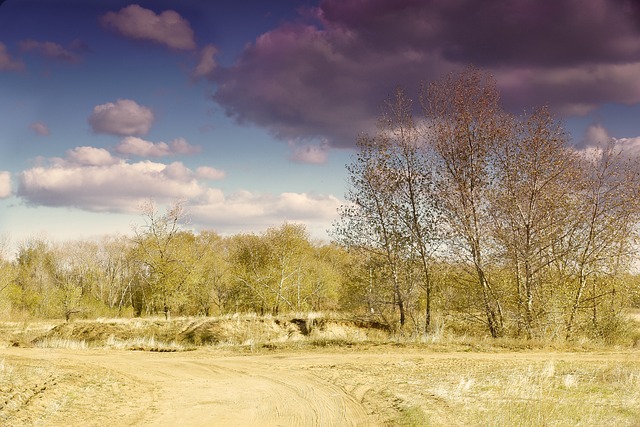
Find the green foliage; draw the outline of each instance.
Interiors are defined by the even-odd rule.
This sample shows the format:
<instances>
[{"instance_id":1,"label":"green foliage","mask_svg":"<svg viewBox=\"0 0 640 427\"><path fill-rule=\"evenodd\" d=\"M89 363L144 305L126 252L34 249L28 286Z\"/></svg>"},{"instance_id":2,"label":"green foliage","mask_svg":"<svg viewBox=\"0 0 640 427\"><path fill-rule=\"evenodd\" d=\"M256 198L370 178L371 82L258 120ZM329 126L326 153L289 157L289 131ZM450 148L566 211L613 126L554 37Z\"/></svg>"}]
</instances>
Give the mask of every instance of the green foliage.
<instances>
[{"instance_id":1,"label":"green foliage","mask_svg":"<svg viewBox=\"0 0 640 427\"><path fill-rule=\"evenodd\" d=\"M167 319L173 309L185 304L186 292L191 276L195 269L195 265L201 256L196 250L195 237L192 233L182 231L180 225L183 215L183 208L181 203L177 203L168 209L164 215L159 214L154 204L150 203L142 209L146 219L146 225L140 229L136 231L136 255L142 267L139 271L139 278L146 286L148 292L143 294L144 304L153 311L162 311Z\"/></svg>"},{"instance_id":2,"label":"green foliage","mask_svg":"<svg viewBox=\"0 0 640 427\"><path fill-rule=\"evenodd\" d=\"M292 311L303 311L335 307L337 292L336 288L339 280L334 269L335 264L341 255L337 248L317 247L311 244L304 226L284 223L281 227L271 228L261 235L238 235L233 238L230 245L231 274L239 287L240 303L246 308L256 312L278 314L281 310Z\"/></svg>"}]
</instances>

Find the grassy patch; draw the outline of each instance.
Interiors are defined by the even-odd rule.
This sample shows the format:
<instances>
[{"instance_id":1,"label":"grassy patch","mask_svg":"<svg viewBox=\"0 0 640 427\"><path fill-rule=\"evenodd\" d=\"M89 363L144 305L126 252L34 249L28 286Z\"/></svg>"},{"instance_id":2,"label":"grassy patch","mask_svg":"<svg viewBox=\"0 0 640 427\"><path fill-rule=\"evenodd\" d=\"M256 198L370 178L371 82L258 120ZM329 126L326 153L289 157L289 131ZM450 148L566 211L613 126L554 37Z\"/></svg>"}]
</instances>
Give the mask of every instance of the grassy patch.
<instances>
[{"instance_id":1,"label":"grassy patch","mask_svg":"<svg viewBox=\"0 0 640 427\"><path fill-rule=\"evenodd\" d=\"M387 360L382 354L380 363L336 365L329 370L320 368L313 372L347 390L370 389L362 401L370 412L380 414L384 422L390 425L515 426L640 426L640 360L622 362L614 355L610 361L605 356L596 360L580 360L579 355L568 354L565 358L550 357L546 362L537 355L529 359L524 355L516 357L512 354L456 354L450 357L398 358Z\"/></svg>"},{"instance_id":2,"label":"grassy patch","mask_svg":"<svg viewBox=\"0 0 640 427\"><path fill-rule=\"evenodd\" d=\"M423 410L420 406L411 406L398 409L398 415L389 423L394 426L409 427L425 427L431 425L429 420L427 416Z\"/></svg>"}]
</instances>

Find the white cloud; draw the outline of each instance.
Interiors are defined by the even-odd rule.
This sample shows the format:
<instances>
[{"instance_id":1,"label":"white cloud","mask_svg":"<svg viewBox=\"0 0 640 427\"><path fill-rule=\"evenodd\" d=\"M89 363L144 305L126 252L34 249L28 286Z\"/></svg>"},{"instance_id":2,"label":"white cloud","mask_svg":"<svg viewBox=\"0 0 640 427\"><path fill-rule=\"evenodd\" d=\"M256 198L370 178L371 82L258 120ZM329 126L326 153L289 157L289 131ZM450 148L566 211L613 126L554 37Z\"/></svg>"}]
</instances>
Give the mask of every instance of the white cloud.
<instances>
[{"instance_id":1,"label":"white cloud","mask_svg":"<svg viewBox=\"0 0 640 427\"><path fill-rule=\"evenodd\" d=\"M640 136L636 137L615 138L611 137L608 130L600 124L589 125L582 141L582 149L578 150L584 156L588 159L594 160L600 158L605 147L610 143L614 143L617 150L625 153L630 156L640 156Z\"/></svg>"},{"instance_id":2,"label":"white cloud","mask_svg":"<svg viewBox=\"0 0 640 427\"><path fill-rule=\"evenodd\" d=\"M35 122L30 125L30 129L32 130L39 135L44 136L46 136L50 135L50 131L48 127L45 123L41 122Z\"/></svg>"},{"instance_id":3,"label":"white cloud","mask_svg":"<svg viewBox=\"0 0 640 427\"><path fill-rule=\"evenodd\" d=\"M134 163L121 162L109 164L74 163L70 161L63 165L55 161L50 166L38 166L20 173L18 194L30 204L59 207L74 207L89 211L104 212L135 212L140 203L152 197L162 203L184 198L188 199L200 197L207 191L195 178L193 172L178 162L167 165L146 161Z\"/></svg>"},{"instance_id":4,"label":"white cloud","mask_svg":"<svg viewBox=\"0 0 640 427\"><path fill-rule=\"evenodd\" d=\"M292 153L289 159L298 163L323 164L327 161L329 150L329 144L324 143L320 145L307 144L303 145L289 144L292 148Z\"/></svg>"},{"instance_id":5,"label":"white cloud","mask_svg":"<svg viewBox=\"0 0 640 427\"><path fill-rule=\"evenodd\" d=\"M591 146L600 146L605 145L612 139L608 132L603 126L599 124L590 125L585 132L585 136L583 141L584 145Z\"/></svg>"},{"instance_id":6,"label":"white cloud","mask_svg":"<svg viewBox=\"0 0 640 427\"><path fill-rule=\"evenodd\" d=\"M170 150L169 145L163 142L155 143L136 137L125 137L116 147L116 151L121 154L148 157L160 157L170 155Z\"/></svg>"},{"instance_id":7,"label":"white cloud","mask_svg":"<svg viewBox=\"0 0 640 427\"><path fill-rule=\"evenodd\" d=\"M226 176L225 172L211 167L204 166L196 168L196 175L199 179L206 180L221 180Z\"/></svg>"},{"instance_id":8,"label":"white cloud","mask_svg":"<svg viewBox=\"0 0 640 427\"><path fill-rule=\"evenodd\" d=\"M209 191L203 199L192 202L188 207L191 219L195 224L216 230L223 230L230 234L240 232L254 232L263 230L268 227L280 224L285 221L305 224L314 236L326 238L326 230L333 220L337 219L337 209L343 202L331 195L315 195L307 193L257 194L246 191L241 191L225 196L221 191Z\"/></svg>"},{"instance_id":9,"label":"white cloud","mask_svg":"<svg viewBox=\"0 0 640 427\"><path fill-rule=\"evenodd\" d=\"M125 136L130 135L144 135L149 131L154 119L153 113L149 108L139 105L135 101L126 99L120 99L113 103L108 103L95 106L92 113L88 119L88 121L95 133L101 133Z\"/></svg>"},{"instance_id":10,"label":"white cloud","mask_svg":"<svg viewBox=\"0 0 640 427\"><path fill-rule=\"evenodd\" d=\"M10 172L6 171L0 171L0 199L9 197L12 193L11 182L11 176Z\"/></svg>"},{"instance_id":11,"label":"white cloud","mask_svg":"<svg viewBox=\"0 0 640 427\"><path fill-rule=\"evenodd\" d=\"M7 51L5 44L0 41L0 71L19 71L24 70L25 66L23 62L12 58Z\"/></svg>"},{"instance_id":12,"label":"white cloud","mask_svg":"<svg viewBox=\"0 0 640 427\"><path fill-rule=\"evenodd\" d=\"M212 79L217 66L215 59L215 55L218 53L218 49L213 45L210 44L205 46L201 49L199 57L199 61L193 73L193 77L197 78L201 78Z\"/></svg>"},{"instance_id":13,"label":"white cloud","mask_svg":"<svg viewBox=\"0 0 640 427\"><path fill-rule=\"evenodd\" d=\"M84 166L106 166L115 164L120 162L120 160L115 158L105 149L86 146L82 146L67 151L67 158L70 164L74 164Z\"/></svg>"},{"instance_id":14,"label":"white cloud","mask_svg":"<svg viewBox=\"0 0 640 427\"><path fill-rule=\"evenodd\" d=\"M172 154L177 154L190 155L199 153L201 150L201 146L195 146L191 145L183 138L177 138L171 141L170 146Z\"/></svg>"},{"instance_id":15,"label":"white cloud","mask_svg":"<svg viewBox=\"0 0 640 427\"><path fill-rule=\"evenodd\" d=\"M155 143L136 137L129 136L123 139L115 148L116 152L127 155L134 155L144 157L160 157L179 154L187 155L199 153L202 147L190 145L184 138L176 138L169 144L162 142Z\"/></svg>"},{"instance_id":16,"label":"white cloud","mask_svg":"<svg viewBox=\"0 0 640 427\"><path fill-rule=\"evenodd\" d=\"M634 156L640 156L640 136L638 137L628 138L624 138L616 139L616 141L622 148L622 150Z\"/></svg>"},{"instance_id":17,"label":"white cloud","mask_svg":"<svg viewBox=\"0 0 640 427\"><path fill-rule=\"evenodd\" d=\"M133 3L117 12L109 12L101 17L100 21L104 27L112 29L126 37L141 40L146 40L162 44L177 50L192 50L196 48L193 31L190 26L189 22L173 10L167 10L159 14Z\"/></svg>"},{"instance_id":18,"label":"white cloud","mask_svg":"<svg viewBox=\"0 0 640 427\"><path fill-rule=\"evenodd\" d=\"M177 200L187 200L186 208L194 226L212 229L228 234L257 231L288 221L306 224L313 236L326 238L326 229L337 216L337 208L343 203L334 196L305 193L258 194L247 191L237 191L226 195L221 189L207 186L207 181L224 179L224 172L212 167L204 166L192 170L179 161L168 164L149 161L131 162L112 156L107 150L94 147L77 147L66 152L65 158L41 159L38 165L19 173L17 195L30 205L57 207L70 207L92 212L138 213L140 204L152 198L159 204L171 203ZM0 173L0 195L10 196L9 173Z\"/></svg>"}]
</instances>

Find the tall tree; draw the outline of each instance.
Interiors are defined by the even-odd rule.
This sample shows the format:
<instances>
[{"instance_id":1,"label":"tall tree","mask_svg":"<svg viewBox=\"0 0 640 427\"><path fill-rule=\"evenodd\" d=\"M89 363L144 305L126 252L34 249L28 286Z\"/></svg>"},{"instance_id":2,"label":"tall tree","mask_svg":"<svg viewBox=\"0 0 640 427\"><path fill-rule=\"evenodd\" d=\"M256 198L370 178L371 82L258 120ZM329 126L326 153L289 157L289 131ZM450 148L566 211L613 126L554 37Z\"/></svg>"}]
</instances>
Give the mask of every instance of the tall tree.
<instances>
[{"instance_id":1,"label":"tall tree","mask_svg":"<svg viewBox=\"0 0 640 427\"><path fill-rule=\"evenodd\" d=\"M587 307L591 308L591 321L594 328L598 327L598 304L602 297L607 294L607 290L598 288L598 284L604 277L622 274L628 270L637 250L640 216L640 204L638 188L640 188L640 170L637 159L629 155L621 144L606 140L600 147L582 153L582 184L579 190L580 201L578 221L571 236L573 254L572 296L569 306L566 324L566 334L569 339L573 333L578 313ZM590 287L589 303L585 305L585 296Z\"/></svg>"},{"instance_id":2,"label":"tall tree","mask_svg":"<svg viewBox=\"0 0 640 427\"><path fill-rule=\"evenodd\" d=\"M341 222L335 225L335 239L347 247L357 247L384 255L400 317L400 325L404 324L408 306L413 305L413 283L419 283L424 291L425 309L425 332L430 330L432 306L432 283L430 271L430 264L441 234L440 213L434 184L433 169L429 163L430 156L429 147L423 143L422 134L413 117L413 104L402 89L397 89L394 97L387 102L378 123L378 130L374 137L362 137L359 141L360 152L348 169L352 186L346 198L353 204L341 209Z\"/></svg>"},{"instance_id":3,"label":"tall tree","mask_svg":"<svg viewBox=\"0 0 640 427\"><path fill-rule=\"evenodd\" d=\"M198 247L197 252L202 254L192 278L192 284L188 289L190 301L196 313L208 316L214 311L220 314L226 313L235 308L232 303L236 295L231 279L228 246L228 241L213 231L202 231L196 238L195 243Z\"/></svg>"},{"instance_id":4,"label":"tall tree","mask_svg":"<svg viewBox=\"0 0 640 427\"><path fill-rule=\"evenodd\" d=\"M14 305L32 315L46 318L55 316L53 309L55 305L53 302L56 288L56 265L54 253L52 246L49 242L43 239L35 238L24 242L19 246L16 261L15 292L11 293Z\"/></svg>"},{"instance_id":5,"label":"tall tree","mask_svg":"<svg viewBox=\"0 0 640 427\"><path fill-rule=\"evenodd\" d=\"M436 177L432 162L433 157L429 146L423 142L424 130L418 127L413 116L413 103L402 89L398 88L393 99L389 100L380 121L378 138L388 139L389 152L384 155L383 174L387 176L389 199L394 213L399 219L407 241L407 248L409 259L414 261L418 271L416 279L421 283L425 294L425 332L430 332L432 313L432 291L433 287L431 269L432 258L443 237L442 215L436 190Z\"/></svg>"},{"instance_id":6,"label":"tall tree","mask_svg":"<svg viewBox=\"0 0 640 427\"><path fill-rule=\"evenodd\" d=\"M577 211L576 198L571 196L572 189L579 185L580 172L576 153L568 146L568 139L561 125L554 120L546 108L541 108L529 116L513 120L513 137L500 141L495 147L494 163L495 177L491 200L494 236L502 249L515 284L519 324L529 338L533 336L538 315L544 304L543 286L550 278L550 265L555 261L555 257L569 255L554 250L562 240L566 239L569 224L575 224Z\"/></svg>"},{"instance_id":7,"label":"tall tree","mask_svg":"<svg viewBox=\"0 0 640 427\"><path fill-rule=\"evenodd\" d=\"M135 257L135 248L130 239L120 236L104 236L100 241L99 250L95 258L100 270L100 278L97 282L93 292L94 296L99 299L110 309L117 309L117 314L122 314L124 309L131 306L134 287L137 275Z\"/></svg>"},{"instance_id":8,"label":"tall tree","mask_svg":"<svg viewBox=\"0 0 640 427\"><path fill-rule=\"evenodd\" d=\"M403 254L407 247L407 236L403 229L402 223L393 206L392 194L390 193L386 161L391 150L391 141L387 138L361 136L358 141L359 150L353 162L347 166L351 183L346 198L351 204L340 208L340 220L334 224L333 235L336 242L348 248L356 248L382 256L385 260L386 277L391 285L393 291L394 305L398 308L400 325L403 326L406 320L406 308L405 293L402 285L401 271L404 258Z\"/></svg>"},{"instance_id":9,"label":"tall tree","mask_svg":"<svg viewBox=\"0 0 640 427\"><path fill-rule=\"evenodd\" d=\"M482 297L482 303L487 325L492 336L496 337L502 334L504 320L501 301L488 276L488 257L494 252L489 232L490 224L490 195L493 173L491 156L495 146L510 138L511 120L500 107L500 97L494 78L472 67L458 73L453 73L443 79L423 86L421 99L424 115L429 127L427 137L428 142L438 156L439 168L442 172L439 191L450 229L456 238L452 244L461 248L471 262Z\"/></svg>"}]
</instances>

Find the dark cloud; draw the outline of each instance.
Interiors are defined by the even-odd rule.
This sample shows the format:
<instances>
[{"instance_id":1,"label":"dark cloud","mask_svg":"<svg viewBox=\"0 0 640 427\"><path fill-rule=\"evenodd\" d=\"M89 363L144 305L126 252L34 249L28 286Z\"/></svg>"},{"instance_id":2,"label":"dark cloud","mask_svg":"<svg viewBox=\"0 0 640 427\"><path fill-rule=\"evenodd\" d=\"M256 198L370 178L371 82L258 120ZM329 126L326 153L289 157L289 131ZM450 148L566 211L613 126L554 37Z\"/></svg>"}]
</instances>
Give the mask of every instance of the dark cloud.
<instances>
[{"instance_id":1,"label":"dark cloud","mask_svg":"<svg viewBox=\"0 0 640 427\"><path fill-rule=\"evenodd\" d=\"M554 1L520 0L323 0L317 9L303 11L299 22L285 24L261 36L246 48L232 67L218 69L214 78L217 88L214 98L236 120L264 126L281 139L328 141L331 146L351 146L359 132L371 130L381 104L398 84L414 91L420 81L438 78L445 72L472 64L485 68L496 76L507 106L517 110L546 103L562 114L584 114L604 102L640 103L640 88L637 77L640 73L640 7L632 0L558 0Z\"/></svg>"},{"instance_id":2,"label":"dark cloud","mask_svg":"<svg viewBox=\"0 0 640 427\"><path fill-rule=\"evenodd\" d=\"M417 67L423 72L443 71L430 55L403 49L382 54L374 51L353 51L354 42L349 34L341 31L328 31L312 26L299 24L284 26L263 35L243 53L233 67L219 70L216 79L218 86L214 99L225 108L226 113L241 122L251 122L268 128L279 138L292 140L307 139L328 140L332 146L351 146L358 132L372 130L382 102L398 83L411 81L415 87L419 82Z\"/></svg>"}]
</instances>

